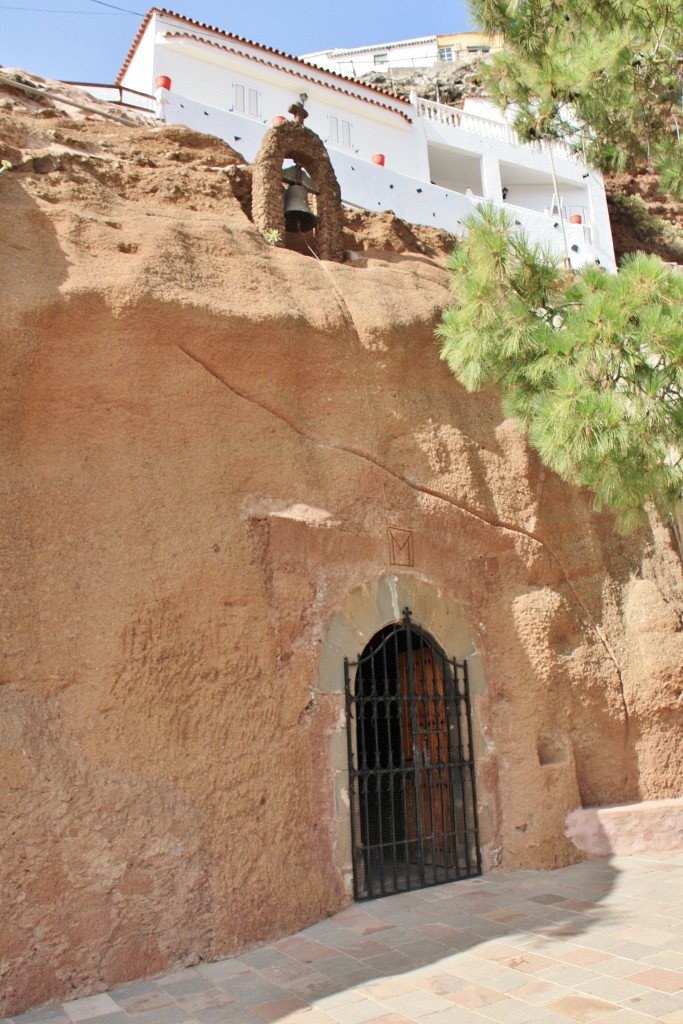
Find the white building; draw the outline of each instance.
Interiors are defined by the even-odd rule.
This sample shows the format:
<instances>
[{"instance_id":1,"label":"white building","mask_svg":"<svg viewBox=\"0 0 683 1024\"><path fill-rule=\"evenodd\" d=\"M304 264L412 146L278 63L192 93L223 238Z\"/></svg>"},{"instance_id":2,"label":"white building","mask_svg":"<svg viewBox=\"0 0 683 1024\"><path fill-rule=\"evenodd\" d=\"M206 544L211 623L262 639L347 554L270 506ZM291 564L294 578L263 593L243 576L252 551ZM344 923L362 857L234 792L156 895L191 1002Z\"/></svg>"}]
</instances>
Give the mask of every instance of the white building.
<instances>
[{"instance_id":1,"label":"white building","mask_svg":"<svg viewBox=\"0 0 683 1024\"><path fill-rule=\"evenodd\" d=\"M348 76L360 76L374 70L414 68L430 68L438 59L437 36L430 36L407 40L346 49L337 48L302 55L301 59L316 66Z\"/></svg>"},{"instance_id":2,"label":"white building","mask_svg":"<svg viewBox=\"0 0 683 1024\"><path fill-rule=\"evenodd\" d=\"M286 116L289 106L303 97L309 117L306 125L319 135L327 147L346 204L370 210L390 210L407 221L446 229L456 235L462 232L462 221L483 198L505 205L530 237L543 242L576 267L596 260L609 269L616 268L603 184L600 174L590 170L565 147L521 145L512 129L490 105L468 100L462 110L415 98L411 102L270 48L156 7L145 16L117 79L117 86L155 94L157 115L170 123L179 123L220 137L252 161L274 116Z\"/></svg>"},{"instance_id":3,"label":"white building","mask_svg":"<svg viewBox=\"0 0 683 1024\"><path fill-rule=\"evenodd\" d=\"M483 33L474 31L437 36L431 36L345 49L337 48L301 55L302 60L346 76L357 77L372 71L380 71L390 69L409 69L428 68L439 62L451 62L471 56L495 51L500 48L500 40Z\"/></svg>"}]
</instances>

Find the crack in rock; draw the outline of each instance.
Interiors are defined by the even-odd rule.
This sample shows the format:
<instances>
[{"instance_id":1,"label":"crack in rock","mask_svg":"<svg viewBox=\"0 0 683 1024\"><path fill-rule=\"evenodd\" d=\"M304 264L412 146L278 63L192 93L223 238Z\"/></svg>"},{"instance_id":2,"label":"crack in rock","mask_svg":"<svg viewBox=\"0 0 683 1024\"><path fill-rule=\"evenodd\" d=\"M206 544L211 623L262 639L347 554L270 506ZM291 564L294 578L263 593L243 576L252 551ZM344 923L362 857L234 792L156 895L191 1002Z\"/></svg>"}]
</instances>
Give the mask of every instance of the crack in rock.
<instances>
[{"instance_id":1,"label":"crack in rock","mask_svg":"<svg viewBox=\"0 0 683 1024\"><path fill-rule=\"evenodd\" d=\"M443 502L486 525L524 537L544 548L555 561L568 588L581 608L590 627L615 667L625 719L628 725L629 713L624 690L622 671L616 656L601 627L594 621L589 609L569 577L559 556L552 546L536 533L476 510L445 493L413 480L391 468L372 454L356 447L327 440L303 429L282 411L250 395L236 387L206 361L183 345L178 345L179 349L237 397L264 411L284 424L304 440L323 448L351 455L372 465L414 491L427 495Z\"/></svg>"}]
</instances>

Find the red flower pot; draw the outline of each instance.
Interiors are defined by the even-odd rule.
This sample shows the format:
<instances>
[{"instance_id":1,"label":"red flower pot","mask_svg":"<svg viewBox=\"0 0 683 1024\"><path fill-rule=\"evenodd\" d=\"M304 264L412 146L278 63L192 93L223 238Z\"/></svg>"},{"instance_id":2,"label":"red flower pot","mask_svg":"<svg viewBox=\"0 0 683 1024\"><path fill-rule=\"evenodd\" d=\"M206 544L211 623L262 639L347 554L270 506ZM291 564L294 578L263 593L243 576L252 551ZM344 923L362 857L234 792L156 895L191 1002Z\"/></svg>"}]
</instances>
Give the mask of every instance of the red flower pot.
<instances>
[{"instance_id":1,"label":"red flower pot","mask_svg":"<svg viewBox=\"0 0 683 1024\"><path fill-rule=\"evenodd\" d=\"M378 154L371 155L371 161L375 164L379 166L384 166L385 162L385 154Z\"/></svg>"},{"instance_id":2,"label":"red flower pot","mask_svg":"<svg viewBox=\"0 0 683 1024\"><path fill-rule=\"evenodd\" d=\"M171 87L171 77L161 75L156 77L155 84L155 88L160 89L162 88L170 91Z\"/></svg>"},{"instance_id":3,"label":"red flower pot","mask_svg":"<svg viewBox=\"0 0 683 1024\"><path fill-rule=\"evenodd\" d=\"M569 222L572 224L582 224L582 216L578 214L574 214L569 216Z\"/></svg>"},{"instance_id":4,"label":"red flower pot","mask_svg":"<svg viewBox=\"0 0 683 1024\"><path fill-rule=\"evenodd\" d=\"M286 122L286 118L281 115L277 115L272 118L271 123L274 128Z\"/></svg>"}]
</instances>

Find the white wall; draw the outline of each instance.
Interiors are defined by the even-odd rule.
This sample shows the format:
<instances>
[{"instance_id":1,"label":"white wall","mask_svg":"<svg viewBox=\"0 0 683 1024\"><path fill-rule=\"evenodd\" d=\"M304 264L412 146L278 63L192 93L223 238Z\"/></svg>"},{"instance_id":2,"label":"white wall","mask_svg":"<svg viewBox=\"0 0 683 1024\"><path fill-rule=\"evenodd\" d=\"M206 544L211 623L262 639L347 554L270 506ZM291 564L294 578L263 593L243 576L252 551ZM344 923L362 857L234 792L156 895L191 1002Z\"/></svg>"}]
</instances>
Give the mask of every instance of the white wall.
<instances>
[{"instance_id":1,"label":"white wall","mask_svg":"<svg viewBox=\"0 0 683 1024\"><path fill-rule=\"evenodd\" d=\"M149 93L153 93L155 86L155 75L165 72L155 72L155 62L156 58L154 36L154 27L157 17L153 14L150 23L145 33L139 43L122 81L127 88Z\"/></svg>"},{"instance_id":2,"label":"white wall","mask_svg":"<svg viewBox=\"0 0 683 1024\"><path fill-rule=\"evenodd\" d=\"M250 59L218 50L212 51L199 42L181 39L158 43L155 61L159 73L172 79L172 92L207 105L207 109L230 111L234 104L234 85L239 84L258 93L258 114L254 119L266 129L276 115L287 116L288 107L298 100L301 92L307 93L306 107L309 117L305 125L317 133L324 143L368 161L374 153L384 153L388 165L402 168L409 176L427 175L427 155L423 146L415 144L415 127L398 113L327 88L324 84L305 80L278 69L266 67ZM337 140L332 139L330 118L336 118ZM345 130L348 130L350 146L345 144ZM244 128L248 135L253 135L253 126Z\"/></svg>"},{"instance_id":3,"label":"white wall","mask_svg":"<svg viewBox=\"0 0 683 1024\"><path fill-rule=\"evenodd\" d=\"M437 60L437 50L436 37L426 37L411 42L402 44L392 43L349 50L336 49L303 55L301 59L320 67L348 76L358 76L374 70L380 71L395 68L430 67ZM374 57L385 54L387 59L378 63Z\"/></svg>"}]
</instances>

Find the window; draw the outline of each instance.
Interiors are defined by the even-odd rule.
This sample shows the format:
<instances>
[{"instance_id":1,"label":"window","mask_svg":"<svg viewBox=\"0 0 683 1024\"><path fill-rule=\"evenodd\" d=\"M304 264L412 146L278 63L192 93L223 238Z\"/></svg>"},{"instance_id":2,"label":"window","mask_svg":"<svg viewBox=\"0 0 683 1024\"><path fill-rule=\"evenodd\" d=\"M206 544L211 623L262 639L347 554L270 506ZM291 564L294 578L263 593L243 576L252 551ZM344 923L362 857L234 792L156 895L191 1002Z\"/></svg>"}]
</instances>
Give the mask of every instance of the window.
<instances>
[{"instance_id":1,"label":"window","mask_svg":"<svg viewBox=\"0 0 683 1024\"><path fill-rule=\"evenodd\" d=\"M378 52L373 55L373 61L374 65L384 64L388 62L388 52Z\"/></svg>"},{"instance_id":2,"label":"window","mask_svg":"<svg viewBox=\"0 0 683 1024\"><path fill-rule=\"evenodd\" d=\"M351 139L351 122L339 118L335 116L329 115L329 142L351 148L352 144Z\"/></svg>"},{"instance_id":3,"label":"window","mask_svg":"<svg viewBox=\"0 0 683 1024\"><path fill-rule=\"evenodd\" d=\"M234 92L233 111L241 113L245 113L252 117L259 117L259 94L257 90L236 83L234 86Z\"/></svg>"},{"instance_id":4,"label":"window","mask_svg":"<svg viewBox=\"0 0 683 1024\"><path fill-rule=\"evenodd\" d=\"M453 47L450 46L446 47L440 47L438 50L438 61L454 61L454 56Z\"/></svg>"}]
</instances>

